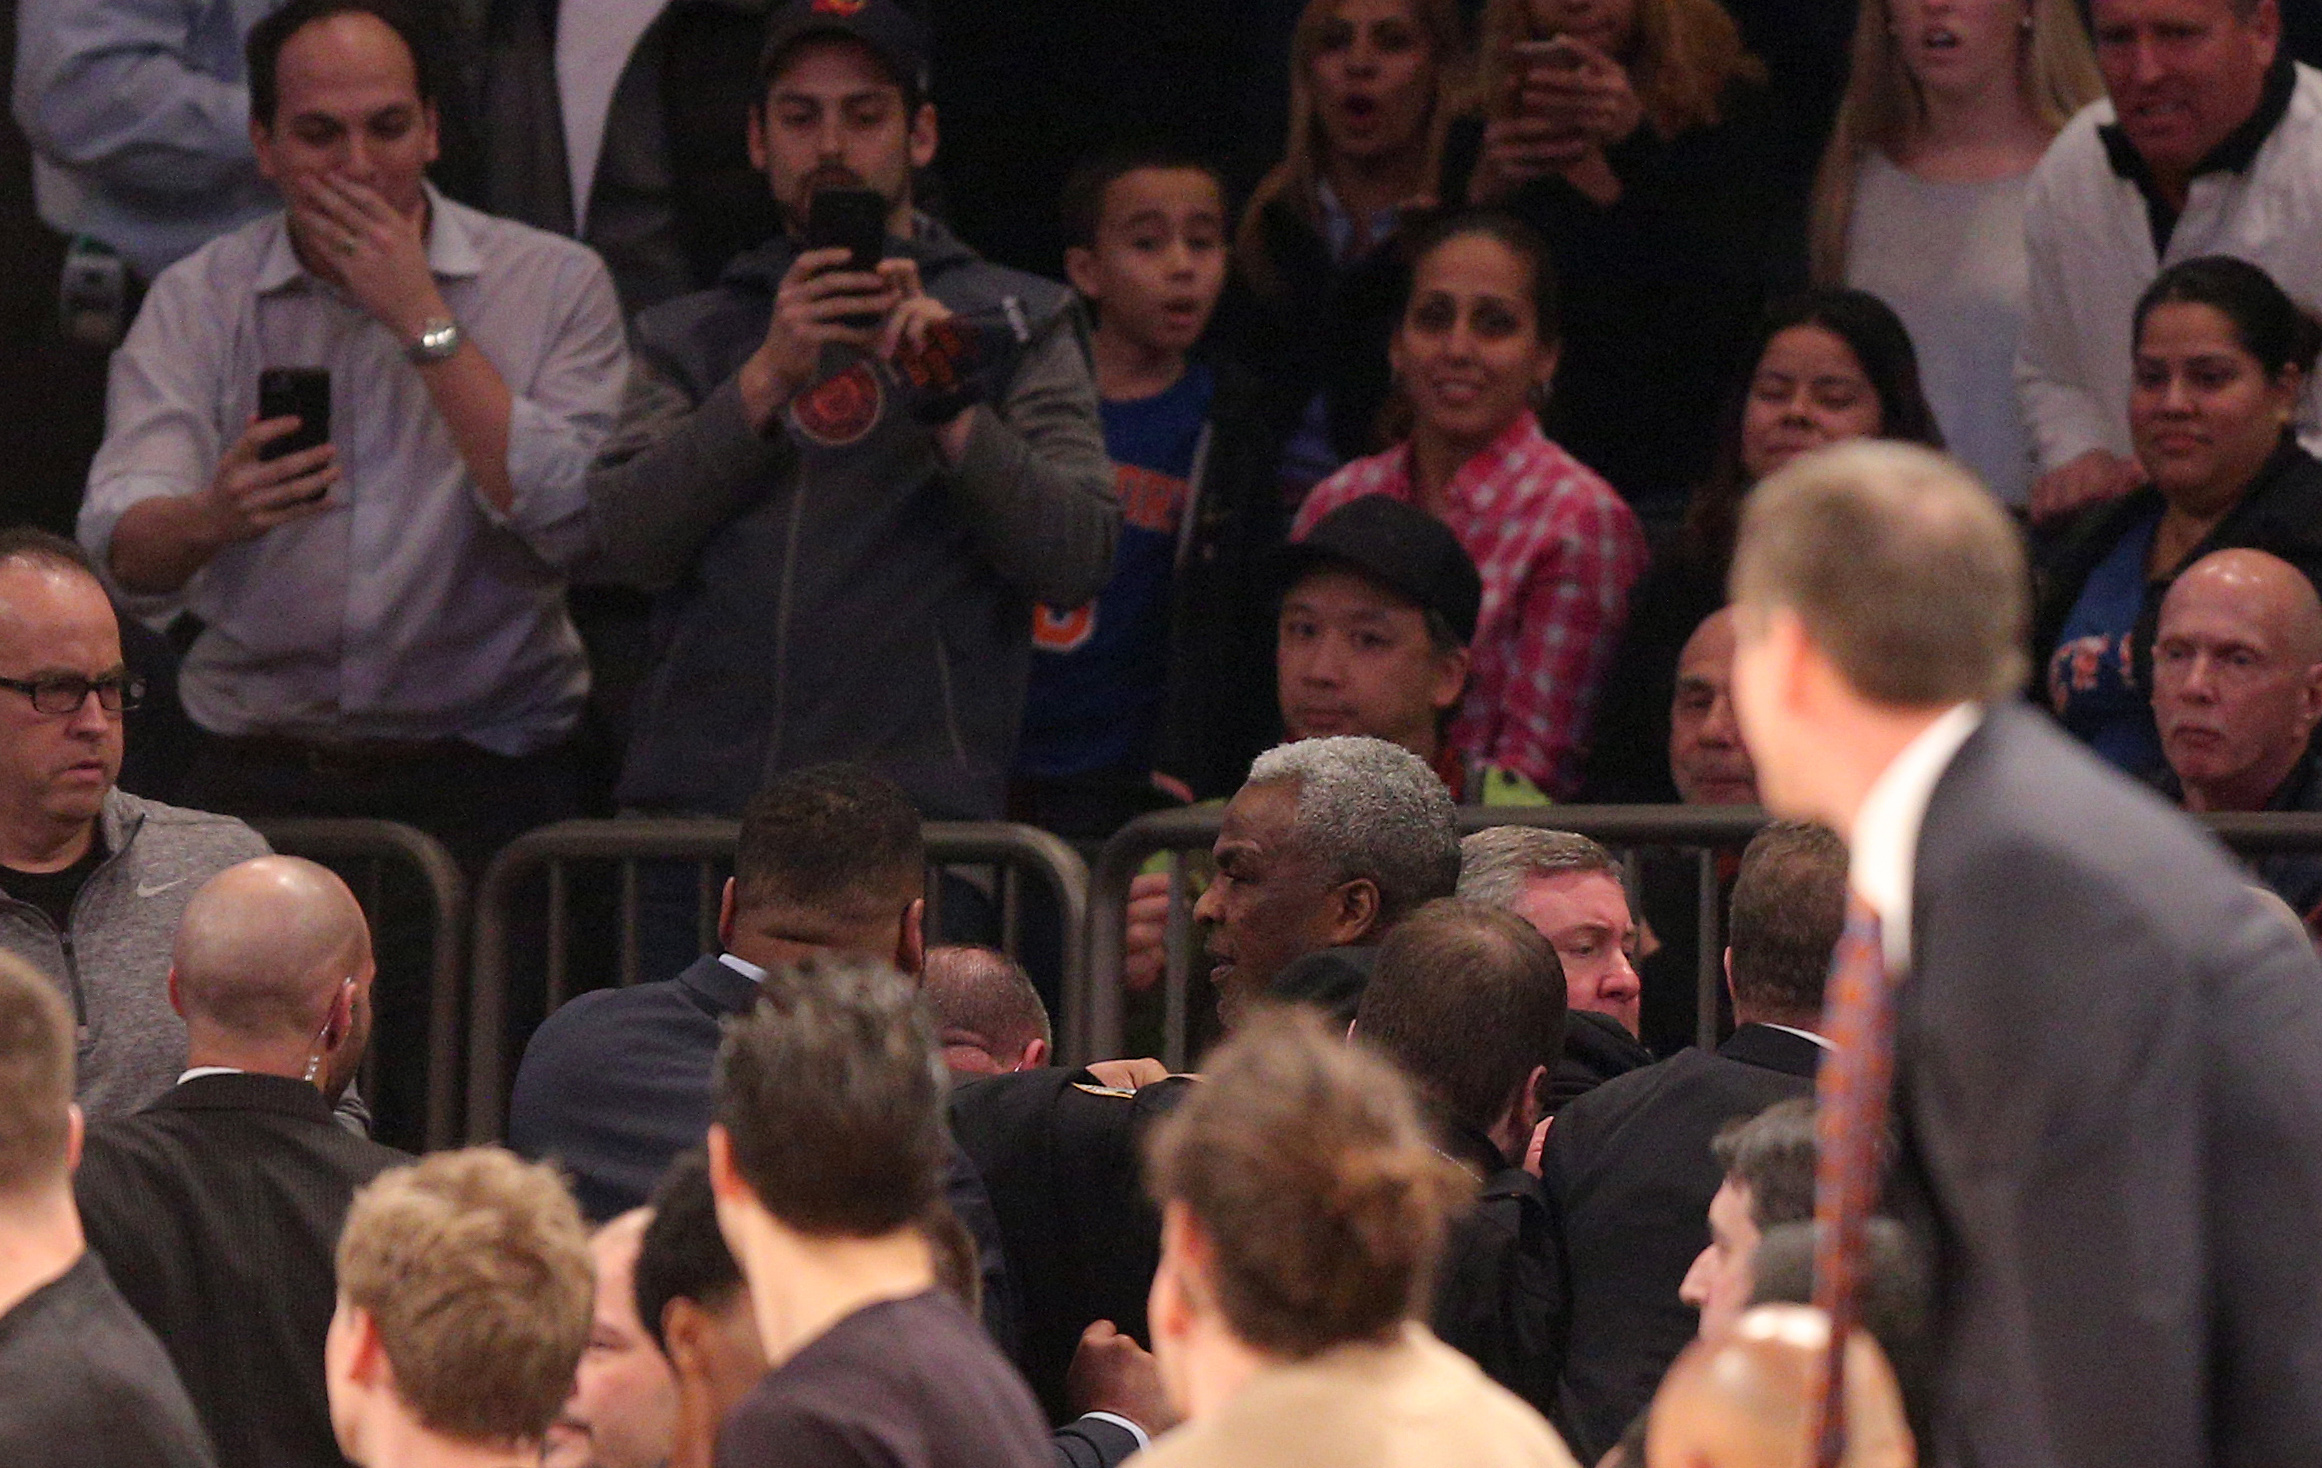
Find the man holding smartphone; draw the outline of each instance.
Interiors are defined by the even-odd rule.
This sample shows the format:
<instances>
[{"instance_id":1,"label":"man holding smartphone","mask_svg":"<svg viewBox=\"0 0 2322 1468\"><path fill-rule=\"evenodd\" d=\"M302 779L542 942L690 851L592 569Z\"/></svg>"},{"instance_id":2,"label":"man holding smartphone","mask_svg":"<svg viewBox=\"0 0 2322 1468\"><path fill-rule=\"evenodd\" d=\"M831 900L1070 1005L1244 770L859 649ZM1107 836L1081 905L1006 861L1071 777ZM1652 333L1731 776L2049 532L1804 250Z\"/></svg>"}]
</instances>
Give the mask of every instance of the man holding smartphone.
<instances>
[{"instance_id":1,"label":"man holding smartphone","mask_svg":"<svg viewBox=\"0 0 2322 1468\"><path fill-rule=\"evenodd\" d=\"M251 33L253 145L288 206L212 243L161 275L113 365L108 435L92 469L79 536L130 608L143 613L189 610L205 624L183 664L181 696L206 739L184 793L201 806L244 815L379 815L442 835L474 870L510 834L572 811L567 744L589 682L581 647L563 607L563 571L585 545L581 477L614 417L628 356L607 271L585 246L449 203L423 177L436 155L435 65L404 0L292 0ZM280 448L327 427L295 412L260 413L268 405L329 407L328 440L285 453Z\"/></svg>"},{"instance_id":2,"label":"man holding smartphone","mask_svg":"<svg viewBox=\"0 0 2322 1468\"><path fill-rule=\"evenodd\" d=\"M616 415L628 359L616 297L605 267L585 246L449 202L424 177L437 152L437 77L428 32L405 0L291 0L253 30L248 48L253 146L287 206L213 242L160 274L111 369L107 434L91 470L78 535L126 606L139 615L191 612L203 625L181 667L180 696L204 738L178 797L192 806L244 816L376 817L407 822L443 839L474 879L497 846L528 828L577 813L576 761L570 746L590 676L564 601L565 571L587 544L582 478ZM308 425L297 412L260 414L270 368L328 371L329 441L269 456ZM423 1054L400 994L382 1001L382 1053ZM390 1114L400 1080L380 1091Z\"/></svg>"},{"instance_id":3,"label":"man holding smartphone","mask_svg":"<svg viewBox=\"0 0 2322 1468\"><path fill-rule=\"evenodd\" d=\"M772 17L747 139L784 219L785 232L733 260L718 287L643 312L634 330L641 361L612 451L588 484L597 576L662 592L660 663L641 696L619 794L624 806L655 813L735 814L768 775L823 760L855 759L898 781L927 818L986 819L1000 816L1028 672L1032 604L1080 605L1106 581L1119 524L1082 321L1063 286L986 263L913 205L912 177L937 150L924 30L893 0L793 0ZM861 190L875 191L884 220L875 268L859 240Z\"/></svg>"}]
</instances>

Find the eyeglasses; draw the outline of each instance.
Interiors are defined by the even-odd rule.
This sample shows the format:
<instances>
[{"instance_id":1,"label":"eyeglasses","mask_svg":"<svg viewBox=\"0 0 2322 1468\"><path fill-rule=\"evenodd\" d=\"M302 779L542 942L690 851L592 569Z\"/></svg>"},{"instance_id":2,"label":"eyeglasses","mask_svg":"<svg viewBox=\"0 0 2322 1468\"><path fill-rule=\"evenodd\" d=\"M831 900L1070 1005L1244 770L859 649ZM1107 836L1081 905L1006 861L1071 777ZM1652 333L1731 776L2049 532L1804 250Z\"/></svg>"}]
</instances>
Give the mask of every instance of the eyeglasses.
<instances>
[{"instance_id":1,"label":"eyeglasses","mask_svg":"<svg viewBox=\"0 0 2322 1468\"><path fill-rule=\"evenodd\" d=\"M144 679L122 674L93 680L75 676L60 676L31 680L0 677L0 687L25 695L37 713L50 716L69 716L81 711L90 693L96 693L101 708L108 714L118 714L140 708L147 688Z\"/></svg>"}]
</instances>

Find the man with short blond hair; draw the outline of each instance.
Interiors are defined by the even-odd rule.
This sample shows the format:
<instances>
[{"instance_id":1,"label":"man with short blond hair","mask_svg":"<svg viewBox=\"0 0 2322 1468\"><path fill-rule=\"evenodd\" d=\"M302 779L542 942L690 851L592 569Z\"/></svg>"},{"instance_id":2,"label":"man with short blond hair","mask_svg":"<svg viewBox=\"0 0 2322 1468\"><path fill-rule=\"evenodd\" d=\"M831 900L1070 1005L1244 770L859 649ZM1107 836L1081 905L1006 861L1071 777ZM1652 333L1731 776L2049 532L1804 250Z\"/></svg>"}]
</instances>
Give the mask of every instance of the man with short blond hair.
<instances>
[{"instance_id":1,"label":"man with short blond hair","mask_svg":"<svg viewBox=\"0 0 2322 1468\"><path fill-rule=\"evenodd\" d=\"M0 952L0 1462L56 1468L211 1468L213 1457L199 1422L159 1342L113 1288L102 1262L86 1249L69 1182L81 1145L81 1116L73 1101L73 1040L70 1014L44 978L21 961Z\"/></svg>"},{"instance_id":2,"label":"man with short blond hair","mask_svg":"<svg viewBox=\"0 0 2322 1468\"><path fill-rule=\"evenodd\" d=\"M576 1207L553 1170L489 1146L440 1153L381 1175L356 1196L337 1253L339 1303L324 1350L333 1424L341 1450L360 1468L431 1468L435 1465L496 1464L536 1452L570 1391L590 1326L593 1278L587 1235Z\"/></svg>"},{"instance_id":3,"label":"man with short blond hair","mask_svg":"<svg viewBox=\"0 0 2322 1468\"><path fill-rule=\"evenodd\" d=\"M1760 484L1745 505L1731 580L1740 611L1734 694L1769 808L1846 834L1855 943L1844 945L1829 1027L1869 1037L1840 1075L1893 1053L1894 1085L1829 1086L1825 1140L1842 1157L1875 1158L1891 1095L1898 1209L1943 1219L1933 1250L1938 1311L1928 1458L1937 1465L2255 1464L2322 1461L2322 1151L2322 1091L2311 1083L2322 1040L2322 976L2313 951L2253 894L2217 843L2020 703L2029 579L2016 527L1978 481L1948 458L1905 444L1855 442L1806 454ZM1877 1186L1860 1168L1846 1172L1847 1197Z\"/></svg>"}]
</instances>

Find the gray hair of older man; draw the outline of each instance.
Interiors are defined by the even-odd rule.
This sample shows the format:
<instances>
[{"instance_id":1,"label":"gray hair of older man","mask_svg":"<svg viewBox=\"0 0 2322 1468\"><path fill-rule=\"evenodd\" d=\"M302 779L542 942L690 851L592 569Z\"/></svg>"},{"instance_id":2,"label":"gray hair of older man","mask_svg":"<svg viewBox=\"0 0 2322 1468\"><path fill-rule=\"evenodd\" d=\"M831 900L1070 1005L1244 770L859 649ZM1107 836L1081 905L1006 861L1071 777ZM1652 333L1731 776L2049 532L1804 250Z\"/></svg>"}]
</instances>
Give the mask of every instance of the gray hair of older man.
<instances>
[{"instance_id":1,"label":"gray hair of older man","mask_svg":"<svg viewBox=\"0 0 2322 1468\"><path fill-rule=\"evenodd\" d=\"M1418 756L1391 742L1364 736L1333 736L1280 745L1260 755L1251 768L1247 785L1297 784L1298 789L1292 836L1298 849L1323 863L1335 883L1367 878L1378 887L1381 925L1390 924L1428 901L1452 895L1460 877L1461 855L1454 803L1441 778Z\"/></svg>"},{"instance_id":2,"label":"gray hair of older man","mask_svg":"<svg viewBox=\"0 0 2322 1468\"><path fill-rule=\"evenodd\" d=\"M1500 826L1473 833L1462 842L1462 866L1456 894L1462 899L1508 910L1520 899L1527 881L1569 873L1601 872L1619 879L1622 870L1611 852L1593 840L1575 833L1523 826Z\"/></svg>"}]
</instances>

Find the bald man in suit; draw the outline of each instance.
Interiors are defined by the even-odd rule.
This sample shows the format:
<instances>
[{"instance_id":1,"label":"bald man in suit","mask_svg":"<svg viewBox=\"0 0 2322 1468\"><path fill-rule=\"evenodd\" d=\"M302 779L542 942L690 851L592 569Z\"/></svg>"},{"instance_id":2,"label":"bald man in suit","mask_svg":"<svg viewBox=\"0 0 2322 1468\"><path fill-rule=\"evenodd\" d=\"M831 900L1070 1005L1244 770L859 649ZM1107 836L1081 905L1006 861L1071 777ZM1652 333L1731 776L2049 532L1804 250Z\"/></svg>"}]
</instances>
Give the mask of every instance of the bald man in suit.
<instances>
[{"instance_id":1,"label":"bald man in suit","mask_svg":"<svg viewBox=\"0 0 2322 1468\"><path fill-rule=\"evenodd\" d=\"M367 1042L374 961L364 913L341 880L318 864L272 855L242 863L215 876L189 901L175 941L168 991L189 1032L188 1066L177 1085L141 1110L91 1127L74 1187L89 1240L123 1294L166 1346L223 1463L339 1464L321 1369L323 1342L335 1304L334 1248L353 1192L378 1173L409 1158L353 1134L334 1119L333 1103L353 1080Z\"/></svg>"}]
</instances>

